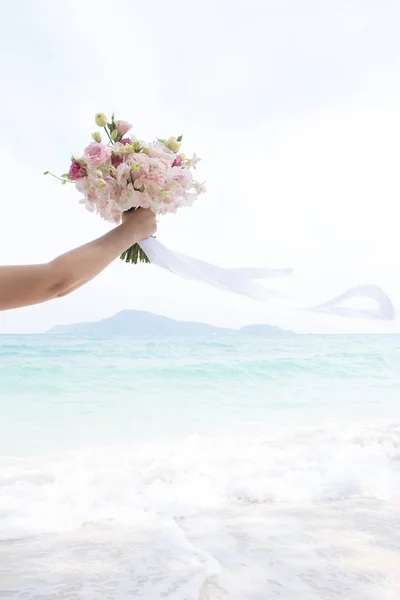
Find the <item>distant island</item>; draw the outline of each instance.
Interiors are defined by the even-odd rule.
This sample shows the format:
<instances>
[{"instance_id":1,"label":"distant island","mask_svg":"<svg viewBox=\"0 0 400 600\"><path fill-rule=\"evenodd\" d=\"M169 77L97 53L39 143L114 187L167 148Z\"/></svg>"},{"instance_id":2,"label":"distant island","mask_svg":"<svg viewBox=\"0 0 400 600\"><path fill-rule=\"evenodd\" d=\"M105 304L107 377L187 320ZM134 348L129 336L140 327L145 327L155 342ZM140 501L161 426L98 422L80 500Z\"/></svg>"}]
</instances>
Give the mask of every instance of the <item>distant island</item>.
<instances>
[{"instance_id":1,"label":"distant island","mask_svg":"<svg viewBox=\"0 0 400 600\"><path fill-rule=\"evenodd\" d=\"M267 337L293 335L293 332L269 325L248 325L239 330L223 328L197 322L180 321L144 311L125 310L111 317L99 321L55 326L46 333L52 334L77 335L136 335L173 336L206 336L220 334L258 336Z\"/></svg>"}]
</instances>

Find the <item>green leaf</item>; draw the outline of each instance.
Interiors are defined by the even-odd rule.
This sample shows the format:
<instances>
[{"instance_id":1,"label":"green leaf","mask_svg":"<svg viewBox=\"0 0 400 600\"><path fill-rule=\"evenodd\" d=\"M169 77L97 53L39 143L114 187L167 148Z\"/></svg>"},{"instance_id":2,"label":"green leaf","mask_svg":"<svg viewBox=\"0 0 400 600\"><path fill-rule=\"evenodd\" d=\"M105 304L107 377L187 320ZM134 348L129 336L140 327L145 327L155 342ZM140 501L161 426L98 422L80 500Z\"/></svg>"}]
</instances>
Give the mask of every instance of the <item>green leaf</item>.
<instances>
[{"instance_id":1,"label":"green leaf","mask_svg":"<svg viewBox=\"0 0 400 600\"><path fill-rule=\"evenodd\" d=\"M110 133L116 129L114 114L112 114L111 123L107 123L107 126L110 132Z\"/></svg>"},{"instance_id":2,"label":"green leaf","mask_svg":"<svg viewBox=\"0 0 400 600\"><path fill-rule=\"evenodd\" d=\"M177 139L178 142L181 142L183 138L183 135L180 135Z\"/></svg>"}]
</instances>

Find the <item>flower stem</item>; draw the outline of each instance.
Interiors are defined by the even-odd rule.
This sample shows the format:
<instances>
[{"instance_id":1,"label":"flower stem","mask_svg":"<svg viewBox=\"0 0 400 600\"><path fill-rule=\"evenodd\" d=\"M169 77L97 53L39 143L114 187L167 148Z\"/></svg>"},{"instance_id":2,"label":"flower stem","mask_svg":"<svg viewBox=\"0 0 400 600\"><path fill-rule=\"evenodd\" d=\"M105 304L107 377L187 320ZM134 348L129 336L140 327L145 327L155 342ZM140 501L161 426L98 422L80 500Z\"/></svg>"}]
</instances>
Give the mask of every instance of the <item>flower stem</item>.
<instances>
[{"instance_id":1,"label":"flower stem","mask_svg":"<svg viewBox=\"0 0 400 600\"><path fill-rule=\"evenodd\" d=\"M112 145L114 143L108 131L107 127L104 127L104 129Z\"/></svg>"},{"instance_id":2,"label":"flower stem","mask_svg":"<svg viewBox=\"0 0 400 600\"><path fill-rule=\"evenodd\" d=\"M120 259L123 261L128 262L133 264L137 264L139 262L146 263L150 263L150 261L145 253L142 249L139 244L135 244L121 254Z\"/></svg>"},{"instance_id":3,"label":"flower stem","mask_svg":"<svg viewBox=\"0 0 400 600\"><path fill-rule=\"evenodd\" d=\"M74 182L69 179L59 177L48 171L47 171L43 173L45 174L43 175L47 175L48 174L57 179L63 182L64 183L72 183Z\"/></svg>"}]
</instances>

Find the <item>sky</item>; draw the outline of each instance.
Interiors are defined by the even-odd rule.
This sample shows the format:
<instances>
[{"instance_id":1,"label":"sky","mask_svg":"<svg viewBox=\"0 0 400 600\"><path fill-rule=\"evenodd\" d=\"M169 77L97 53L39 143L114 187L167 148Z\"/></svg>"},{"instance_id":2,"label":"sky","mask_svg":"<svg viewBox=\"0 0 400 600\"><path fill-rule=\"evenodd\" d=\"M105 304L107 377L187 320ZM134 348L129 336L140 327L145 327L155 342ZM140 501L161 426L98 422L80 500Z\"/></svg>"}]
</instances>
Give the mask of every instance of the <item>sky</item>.
<instances>
[{"instance_id":1,"label":"sky","mask_svg":"<svg viewBox=\"0 0 400 600\"><path fill-rule=\"evenodd\" d=\"M393 0L337 0L328 3L317 0L201 0L151 1L121 0L116 4L102 0L17 0L2 7L0 44L1 112L0 156L3 166L0 224L0 261L3 265L45 262L106 232L111 226L82 208L79 192L42 175L46 169L60 174L68 170L71 153L80 153L90 140L96 112L112 113L134 124L134 133L144 139L184 134L184 151L202 156L198 171L208 188L195 207L161 219L157 237L170 248L222 266L294 267L293 277L277 285L300 306L327 300L354 285L375 284L382 288L400 312L400 2ZM147 310L175 318L235 327L250 323L271 323L302 332L400 332L400 323L335 317L285 309L274 303L260 303L196 283L181 280L150 265L133 266L117 261L100 276L70 296L38 306L0 313L0 333L41 332L56 324L102 319L124 309Z\"/></svg>"}]
</instances>

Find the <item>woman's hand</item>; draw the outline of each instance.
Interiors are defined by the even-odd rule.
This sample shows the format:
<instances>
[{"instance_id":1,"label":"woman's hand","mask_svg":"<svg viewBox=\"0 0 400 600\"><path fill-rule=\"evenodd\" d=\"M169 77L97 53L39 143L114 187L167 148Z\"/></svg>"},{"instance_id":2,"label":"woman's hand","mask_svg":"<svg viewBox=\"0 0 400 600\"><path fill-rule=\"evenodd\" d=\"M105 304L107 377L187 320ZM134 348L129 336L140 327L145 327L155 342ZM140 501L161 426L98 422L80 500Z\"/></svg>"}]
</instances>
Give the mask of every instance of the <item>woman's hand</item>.
<instances>
[{"instance_id":1,"label":"woman's hand","mask_svg":"<svg viewBox=\"0 0 400 600\"><path fill-rule=\"evenodd\" d=\"M127 228L132 229L133 243L139 242L152 236L157 231L157 222L155 213L149 209L138 208L134 210L124 213L123 218L123 226Z\"/></svg>"}]
</instances>

